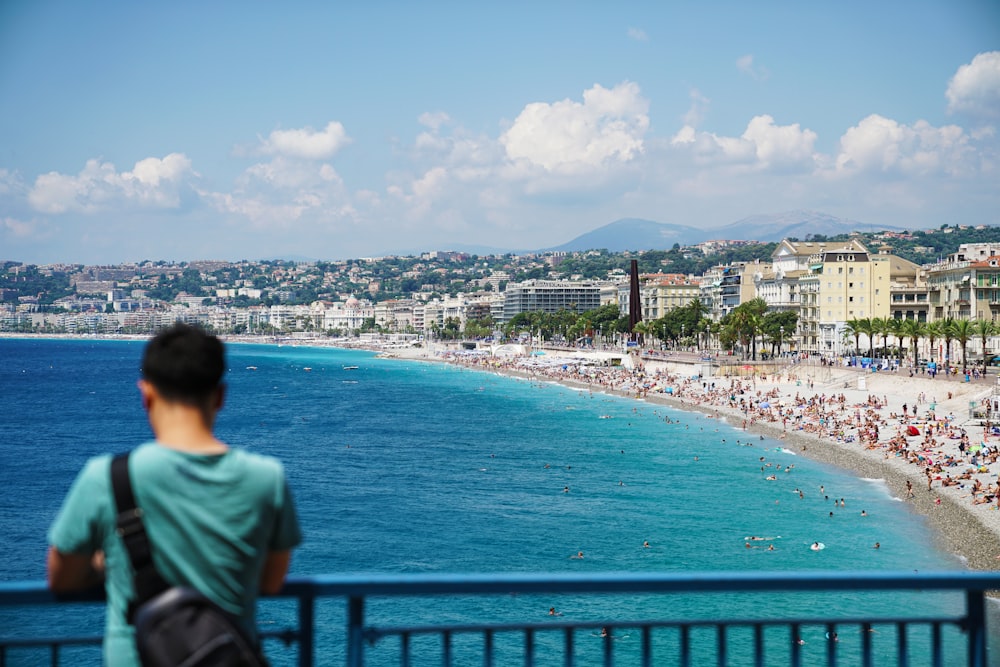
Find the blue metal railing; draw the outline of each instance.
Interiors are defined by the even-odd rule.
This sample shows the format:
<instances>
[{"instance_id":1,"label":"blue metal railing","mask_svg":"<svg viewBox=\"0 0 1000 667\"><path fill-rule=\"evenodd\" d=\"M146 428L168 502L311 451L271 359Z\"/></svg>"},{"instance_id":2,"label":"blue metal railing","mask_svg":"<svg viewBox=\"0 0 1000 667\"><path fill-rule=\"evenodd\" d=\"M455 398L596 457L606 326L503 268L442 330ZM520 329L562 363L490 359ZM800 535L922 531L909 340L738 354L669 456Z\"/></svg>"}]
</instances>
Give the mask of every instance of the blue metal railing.
<instances>
[{"instance_id":1,"label":"blue metal railing","mask_svg":"<svg viewBox=\"0 0 1000 667\"><path fill-rule=\"evenodd\" d=\"M613 664L670 665L735 664L824 664L909 665L918 654L923 664L980 667L999 663L988 660L985 592L1000 589L1000 573L970 572L922 573L730 573L554 575L550 574L334 576L291 578L277 597L296 600L296 628L263 632L262 637L298 643L298 665L309 667L317 662L317 650L324 650L320 664L329 664L330 647L317 646L317 600L335 598L346 600L346 625L338 641L348 667L361 667L372 662L407 665L433 654L436 664L448 665L469 663L472 655L477 664ZM642 620L614 617L584 622L549 619L546 623L499 622L396 625L370 624L366 612L371 604L399 598L456 600L482 596L539 595L681 595L746 594L769 597L777 591L815 596L852 591L869 593L890 591L953 592L960 612L949 616L921 616L911 607L889 617L867 613L860 602L851 616L771 618L756 613L730 619L659 618ZM0 583L0 608L100 601L98 597L55 598L40 582ZM101 637L11 637L0 627L0 665L5 665L9 650L47 646L51 664L58 664L63 647L100 643ZM806 629L827 639L821 650L801 640ZM580 638L598 637L584 650ZM634 633L638 641L615 642ZM839 643L841 637L853 640L847 648ZM398 656L385 657L397 645Z\"/></svg>"}]
</instances>

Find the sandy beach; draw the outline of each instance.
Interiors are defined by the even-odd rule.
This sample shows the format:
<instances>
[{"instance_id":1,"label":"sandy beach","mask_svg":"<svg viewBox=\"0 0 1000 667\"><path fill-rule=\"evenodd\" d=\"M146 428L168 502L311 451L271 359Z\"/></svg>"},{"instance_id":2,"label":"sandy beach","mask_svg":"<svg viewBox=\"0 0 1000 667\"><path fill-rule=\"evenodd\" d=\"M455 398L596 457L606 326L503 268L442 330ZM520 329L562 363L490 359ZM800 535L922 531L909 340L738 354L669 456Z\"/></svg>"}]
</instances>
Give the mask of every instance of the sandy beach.
<instances>
[{"instance_id":1,"label":"sandy beach","mask_svg":"<svg viewBox=\"0 0 1000 667\"><path fill-rule=\"evenodd\" d=\"M779 440L795 453L844 469L860 477L885 480L893 494L927 519L942 547L965 558L972 569L993 570L1000 566L1000 435L987 434L981 421L970 419L970 401L981 405L999 387L994 377L965 382L962 375L948 377L910 376L909 371L877 372L839 366L785 364L778 373L736 365L737 373L703 378L691 375L694 365L669 360L646 360L634 369L582 365L572 352L547 351L544 356L496 358L480 354L413 348L388 352L400 358L451 363L521 377L551 380L696 412L738 428ZM911 425L919 435L909 435Z\"/></svg>"}]
</instances>

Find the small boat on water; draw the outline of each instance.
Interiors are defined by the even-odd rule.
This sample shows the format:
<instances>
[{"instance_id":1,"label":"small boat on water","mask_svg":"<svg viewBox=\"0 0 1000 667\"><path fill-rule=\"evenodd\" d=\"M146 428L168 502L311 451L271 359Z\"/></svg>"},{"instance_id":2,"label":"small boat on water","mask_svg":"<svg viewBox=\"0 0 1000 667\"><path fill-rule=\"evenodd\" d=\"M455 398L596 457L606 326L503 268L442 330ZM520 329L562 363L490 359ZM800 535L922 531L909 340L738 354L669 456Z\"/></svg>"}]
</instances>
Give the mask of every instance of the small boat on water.
<instances>
[{"instance_id":1,"label":"small boat on water","mask_svg":"<svg viewBox=\"0 0 1000 667\"><path fill-rule=\"evenodd\" d=\"M345 365L344 367L343 365L343 370L357 370L359 367L356 365Z\"/></svg>"}]
</instances>

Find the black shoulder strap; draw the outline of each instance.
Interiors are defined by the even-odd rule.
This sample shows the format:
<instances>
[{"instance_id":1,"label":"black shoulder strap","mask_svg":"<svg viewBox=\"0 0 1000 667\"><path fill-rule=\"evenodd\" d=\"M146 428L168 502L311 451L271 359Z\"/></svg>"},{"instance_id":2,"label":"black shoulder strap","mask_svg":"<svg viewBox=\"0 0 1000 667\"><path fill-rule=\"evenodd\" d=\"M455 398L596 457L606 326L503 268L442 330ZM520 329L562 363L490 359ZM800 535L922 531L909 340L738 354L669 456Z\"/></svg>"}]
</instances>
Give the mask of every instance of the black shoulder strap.
<instances>
[{"instance_id":1,"label":"black shoulder strap","mask_svg":"<svg viewBox=\"0 0 1000 667\"><path fill-rule=\"evenodd\" d=\"M129 604L127 621L131 624L137 607L169 587L156 569L152 557L152 548L144 526L142 509L137 506L130 477L128 464L129 452L115 456L111 463L111 478L117 513L116 518L116 532L122 539L132 565L134 586L137 597Z\"/></svg>"}]
</instances>

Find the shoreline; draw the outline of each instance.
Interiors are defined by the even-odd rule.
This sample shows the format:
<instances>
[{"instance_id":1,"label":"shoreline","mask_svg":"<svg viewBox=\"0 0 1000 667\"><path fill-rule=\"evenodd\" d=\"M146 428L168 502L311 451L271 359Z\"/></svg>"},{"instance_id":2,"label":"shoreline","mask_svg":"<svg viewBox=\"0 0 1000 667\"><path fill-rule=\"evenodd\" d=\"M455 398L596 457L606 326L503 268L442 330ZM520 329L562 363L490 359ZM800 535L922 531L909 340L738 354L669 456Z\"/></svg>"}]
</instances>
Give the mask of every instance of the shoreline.
<instances>
[{"instance_id":1,"label":"shoreline","mask_svg":"<svg viewBox=\"0 0 1000 667\"><path fill-rule=\"evenodd\" d=\"M1000 460L995 459L965 481L944 487L939 476L929 491L925 467L906 460L918 451L925 455L962 461L953 467L954 472L969 470L954 440L943 439L921 451L906 447L890 456L885 444L898 437L903 423L917 421L911 418L894 423L892 417L898 417L889 406L921 404L924 421L933 424L931 417L957 411L974 398L990 392L998 385L985 380L973 383L887 373L865 374L866 388L858 388L859 371L845 368L789 365L777 375L738 377L684 378L691 365L669 360L647 361L642 369L596 369L579 365L579 359L570 359L570 352L546 352L550 365L519 366L510 360L465 356L455 350L435 351L425 348L380 349L376 347L305 339L287 342L292 346L364 350L407 361L443 363L530 380L544 380L719 418L734 428L769 437L809 459L837 467L859 477L884 480L893 495L904 500L912 511L926 518L938 548L959 555L971 570L995 570L1000 568L1000 500L975 505L969 500L972 482L977 478L985 489L1000 481ZM867 417L884 426L865 447L858 437L854 442L803 429L789 429L782 418L775 419L773 408L739 409L709 398L709 391L699 391L703 384L753 386L753 398L762 397L787 404L804 395L843 396L857 414L865 406ZM1 338L72 340L148 340L148 335L0 334ZM956 418L946 423L970 433L969 441L980 442L979 426ZM225 337L227 343L278 344L273 338ZM930 391L949 399L920 402L919 396ZM873 409L864 402L884 397L886 405ZM860 424L844 429L856 436L864 430ZM987 445L1000 451L1000 437L996 437ZM907 498L907 482L913 486L913 497ZM937 408L927 415L927 404ZM791 414L779 407L779 415Z\"/></svg>"},{"instance_id":2,"label":"shoreline","mask_svg":"<svg viewBox=\"0 0 1000 667\"><path fill-rule=\"evenodd\" d=\"M994 570L1000 568L1000 511L995 500L989 504L971 505L968 485L942 486L937 478L929 491L921 468L897 456L888 456L880 447L865 449L857 442L841 442L802 430L784 430L781 421L755 421L742 430L775 440L808 459L837 467L857 477L883 480L893 496L903 500L911 510L926 520L938 548L957 555L969 569ZM740 411L687 398L682 390L676 394L641 392L568 377L560 373L546 373L520 368L470 363L422 349L393 350L386 355L403 360L446 363L523 379L553 381L568 387L580 388L718 418L739 431L746 415ZM811 392L828 393L838 386L839 394L885 394L891 405L908 401L911 406L928 383L944 394L951 388L953 396L938 403L938 413L945 413L944 408L955 408L969 397L992 390L993 384L986 381L968 385L952 380L902 377L884 372L880 379L866 373L869 389L845 388L843 377L846 372L856 377L861 373L848 369L834 369L832 382L815 383ZM790 398L804 388L794 376L790 379L783 373L784 380L773 382L757 380L761 391L777 389L781 398ZM646 363L646 372L655 364L658 378L670 377L677 381L676 368L669 369L670 362L655 361ZM998 480L1000 463L991 463L987 472L975 474L986 485L986 479ZM907 498L907 481L913 486L913 498ZM943 453L950 443L939 444L935 451ZM732 379L708 378L708 382ZM990 447L999 445L995 437ZM969 467L959 464L956 471ZM558 359L559 352L548 355ZM967 430L978 427L965 424Z\"/></svg>"}]
</instances>

